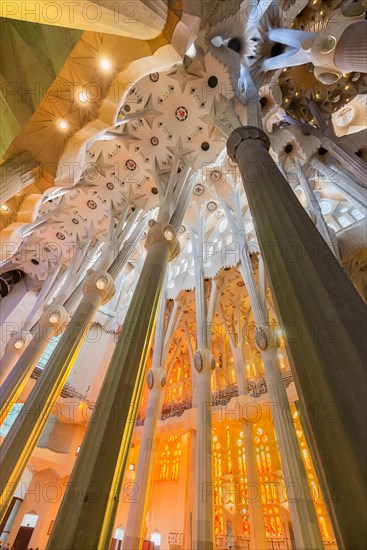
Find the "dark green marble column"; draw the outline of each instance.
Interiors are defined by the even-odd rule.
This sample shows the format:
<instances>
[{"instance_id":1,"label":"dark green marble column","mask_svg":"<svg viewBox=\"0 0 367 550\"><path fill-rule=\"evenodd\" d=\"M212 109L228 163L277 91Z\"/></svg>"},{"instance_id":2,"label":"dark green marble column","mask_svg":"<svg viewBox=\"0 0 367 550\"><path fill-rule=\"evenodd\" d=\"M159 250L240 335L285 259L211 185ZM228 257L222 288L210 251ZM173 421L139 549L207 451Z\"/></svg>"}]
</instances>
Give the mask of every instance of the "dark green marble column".
<instances>
[{"instance_id":1,"label":"dark green marble column","mask_svg":"<svg viewBox=\"0 0 367 550\"><path fill-rule=\"evenodd\" d=\"M362 300L269 154L269 140L263 130L249 126L235 129L228 141L228 155L238 163L268 275L271 288L281 322L304 417L309 430L317 463L317 469L340 548L347 550L359 550L366 547L367 536L366 445L367 428L366 395L366 309Z\"/></svg>"}]
</instances>

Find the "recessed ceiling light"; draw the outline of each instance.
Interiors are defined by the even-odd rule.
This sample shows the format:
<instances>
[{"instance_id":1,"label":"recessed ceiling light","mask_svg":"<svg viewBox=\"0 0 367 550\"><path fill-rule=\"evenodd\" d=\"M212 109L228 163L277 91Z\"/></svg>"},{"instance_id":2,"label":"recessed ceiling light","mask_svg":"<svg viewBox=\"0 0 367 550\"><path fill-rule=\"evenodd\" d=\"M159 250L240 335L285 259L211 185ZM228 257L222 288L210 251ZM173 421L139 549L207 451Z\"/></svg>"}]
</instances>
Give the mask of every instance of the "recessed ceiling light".
<instances>
[{"instance_id":1,"label":"recessed ceiling light","mask_svg":"<svg viewBox=\"0 0 367 550\"><path fill-rule=\"evenodd\" d=\"M7 210L8 212L9 208L6 204L2 204L4 205L1 205L1 209L6 212Z\"/></svg>"},{"instance_id":2,"label":"recessed ceiling light","mask_svg":"<svg viewBox=\"0 0 367 550\"><path fill-rule=\"evenodd\" d=\"M107 59L105 58L101 60L101 68L105 71L109 71L111 68L111 62Z\"/></svg>"},{"instance_id":3,"label":"recessed ceiling light","mask_svg":"<svg viewBox=\"0 0 367 550\"><path fill-rule=\"evenodd\" d=\"M80 91L78 94L78 96L79 102L84 103L84 104L88 102L88 98L87 94L83 91Z\"/></svg>"},{"instance_id":4,"label":"recessed ceiling light","mask_svg":"<svg viewBox=\"0 0 367 550\"><path fill-rule=\"evenodd\" d=\"M66 131L68 128L68 123L64 120L60 120L58 123L58 128L62 131Z\"/></svg>"}]
</instances>

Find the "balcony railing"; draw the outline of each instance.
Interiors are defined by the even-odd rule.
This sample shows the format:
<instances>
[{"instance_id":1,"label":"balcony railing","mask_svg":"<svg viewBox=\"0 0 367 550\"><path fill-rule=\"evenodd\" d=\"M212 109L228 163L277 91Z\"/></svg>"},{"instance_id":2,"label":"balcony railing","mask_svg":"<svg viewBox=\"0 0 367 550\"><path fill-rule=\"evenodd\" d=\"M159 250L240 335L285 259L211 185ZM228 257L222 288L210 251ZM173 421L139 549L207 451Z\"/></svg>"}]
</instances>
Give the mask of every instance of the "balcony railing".
<instances>
[{"instance_id":1,"label":"balcony railing","mask_svg":"<svg viewBox=\"0 0 367 550\"><path fill-rule=\"evenodd\" d=\"M222 389L216 391L212 393L212 404L214 407L226 405L234 397L238 396L238 384L231 384ZM192 399L190 398L178 403L174 402L163 405L161 416L162 420L175 416L179 417L187 410L192 408ZM256 381L247 381L247 394L255 398L267 393L268 391L265 378L262 378ZM63 388L60 395L65 398L74 398L80 401L84 401L90 410L94 410L95 403L88 400L86 396L76 391L73 387L66 383ZM287 388L293 380L292 374L290 370L284 370L282 374L285 385ZM31 377L37 380L44 370L37 365L32 373ZM136 422L137 426L141 426L145 423L138 413Z\"/></svg>"}]
</instances>

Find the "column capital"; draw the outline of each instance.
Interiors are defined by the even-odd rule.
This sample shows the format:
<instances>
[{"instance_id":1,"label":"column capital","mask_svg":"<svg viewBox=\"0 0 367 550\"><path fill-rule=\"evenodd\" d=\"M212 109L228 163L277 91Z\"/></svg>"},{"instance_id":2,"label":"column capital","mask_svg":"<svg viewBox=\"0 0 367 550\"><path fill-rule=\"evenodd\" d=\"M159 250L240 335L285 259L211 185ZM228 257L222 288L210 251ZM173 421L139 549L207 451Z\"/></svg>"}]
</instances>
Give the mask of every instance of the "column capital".
<instances>
[{"instance_id":1,"label":"column capital","mask_svg":"<svg viewBox=\"0 0 367 550\"><path fill-rule=\"evenodd\" d=\"M70 317L66 309L61 305L53 304L45 310L41 317L39 321L39 325L41 332L45 328L51 328L53 337L58 335L63 331L70 320Z\"/></svg>"},{"instance_id":2,"label":"column capital","mask_svg":"<svg viewBox=\"0 0 367 550\"><path fill-rule=\"evenodd\" d=\"M167 223L157 222L154 220L149 220L149 226L150 228L146 238L145 247L148 250L153 244L161 243L169 246L170 253L169 262L173 259L178 255L180 248L179 242L176 235L176 231L174 227Z\"/></svg>"},{"instance_id":3,"label":"column capital","mask_svg":"<svg viewBox=\"0 0 367 550\"><path fill-rule=\"evenodd\" d=\"M33 336L29 331L18 331L12 335L6 345L6 352L14 352L20 356L23 352L30 342Z\"/></svg>"},{"instance_id":4,"label":"column capital","mask_svg":"<svg viewBox=\"0 0 367 550\"><path fill-rule=\"evenodd\" d=\"M115 293L115 288L114 281L112 277L107 271L101 270L90 272L84 281L83 290L84 295L92 292L100 295L102 300L102 304L106 303L112 298Z\"/></svg>"},{"instance_id":5,"label":"column capital","mask_svg":"<svg viewBox=\"0 0 367 550\"><path fill-rule=\"evenodd\" d=\"M238 146L245 140L250 139L263 141L268 149L270 148L270 141L266 133L261 129L255 126L244 126L235 129L231 134L227 142L227 150L228 154L232 160L236 161L236 154Z\"/></svg>"}]
</instances>

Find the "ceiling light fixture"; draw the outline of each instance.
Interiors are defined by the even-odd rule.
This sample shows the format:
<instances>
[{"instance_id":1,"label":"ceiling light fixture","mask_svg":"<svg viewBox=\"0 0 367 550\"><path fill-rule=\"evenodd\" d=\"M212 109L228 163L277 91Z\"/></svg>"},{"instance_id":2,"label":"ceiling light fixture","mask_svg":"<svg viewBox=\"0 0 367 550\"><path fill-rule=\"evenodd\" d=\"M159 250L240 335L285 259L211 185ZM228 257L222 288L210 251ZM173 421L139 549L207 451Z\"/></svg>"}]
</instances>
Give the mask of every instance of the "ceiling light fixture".
<instances>
[{"instance_id":1,"label":"ceiling light fixture","mask_svg":"<svg viewBox=\"0 0 367 550\"><path fill-rule=\"evenodd\" d=\"M108 59L104 58L105 59L102 59L100 64L102 69L105 71L109 71L111 68L111 63Z\"/></svg>"},{"instance_id":2,"label":"ceiling light fixture","mask_svg":"<svg viewBox=\"0 0 367 550\"><path fill-rule=\"evenodd\" d=\"M58 128L62 131L66 131L68 128L68 123L64 120L60 120L58 123Z\"/></svg>"}]
</instances>

